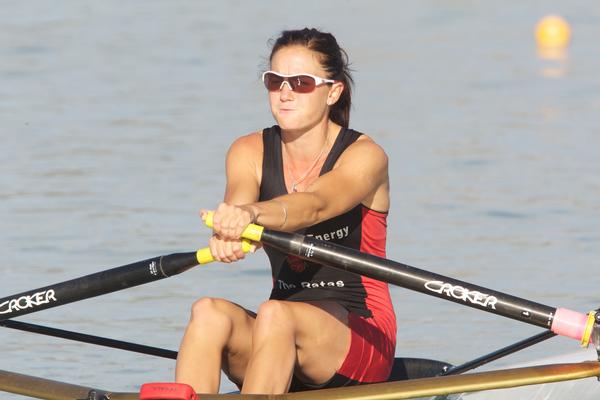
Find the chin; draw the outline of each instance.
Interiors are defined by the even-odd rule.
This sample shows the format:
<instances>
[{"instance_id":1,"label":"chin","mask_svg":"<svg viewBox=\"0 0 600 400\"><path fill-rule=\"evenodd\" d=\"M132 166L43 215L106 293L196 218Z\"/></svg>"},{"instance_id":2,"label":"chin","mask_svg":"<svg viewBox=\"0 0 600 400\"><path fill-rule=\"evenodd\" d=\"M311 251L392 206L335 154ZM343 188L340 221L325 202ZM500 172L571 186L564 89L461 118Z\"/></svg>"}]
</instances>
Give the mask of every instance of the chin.
<instances>
[{"instance_id":1,"label":"chin","mask_svg":"<svg viewBox=\"0 0 600 400\"><path fill-rule=\"evenodd\" d=\"M275 118L277 123L280 127L281 129L286 130L298 130L303 128L304 124L299 121L297 117L283 116L283 117L280 115Z\"/></svg>"}]
</instances>

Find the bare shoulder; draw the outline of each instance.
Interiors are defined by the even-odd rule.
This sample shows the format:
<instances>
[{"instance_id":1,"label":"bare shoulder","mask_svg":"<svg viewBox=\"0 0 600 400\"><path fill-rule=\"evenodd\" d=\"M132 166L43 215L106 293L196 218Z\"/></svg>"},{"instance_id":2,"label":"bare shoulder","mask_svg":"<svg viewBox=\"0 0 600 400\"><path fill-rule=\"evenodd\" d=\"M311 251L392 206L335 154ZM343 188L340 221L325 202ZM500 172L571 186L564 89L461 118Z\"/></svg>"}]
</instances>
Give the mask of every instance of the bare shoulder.
<instances>
[{"instance_id":1,"label":"bare shoulder","mask_svg":"<svg viewBox=\"0 0 600 400\"><path fill-rule=\"evenodd\" d=\"M261 130L256 132L253 132L238 138L232 143L228 151L227 156L227 162L252 164L253 165L262 163L263 152L262 135Z\"/></svg>"},{"instance_id":2,"label":"bare shoulder","mask_svg":"<svg viewBox=\"0 0 600 400\"><path fill-rule=\"evenodd\" d=\"M231 145L227 153L226 164L227 174L229 181L234 182L238 179L242 179L260 182L260 177L262 173L262 163L263 153L262 134L261 130L237 138Z\"/></svg>"},{"instance_id":3,"label":"bare shoulder","mask_svg":"<svg viewBox=\"0 0 600 400\"><path fill-rule=\"evenodd\" d=\"M388 161L388 157L383 148L373 140L370 136L363 134L344 152L340 158L341 161L346 158L355 162L358 160L365 162L370 162L383 167L387 167Z\"/></svg>"},{"instance_id":4,"label":"bare shoulder","mask_svg":"<svg viewBox=\"0 0 600 400\"><path fill-rule=\"evenodd\" d=\"M230 147L229 152L244 152L242 153L258 151L262 155L262 131L255 131L240 137L235 140Z\"/></svg>"},{"instance_id":5,"label":"bare shoulder","mask_svg":"<svg viewBox=\"0 0 600 400\"><path fill-rule=\"evenodd\" d=\"M360 203L374 210L385 211L389 209L389 181L388 158L383 148L367 135L361 135L356 141L346 148L338 159L331 173L323 183L324 187L333 188L334 196L338 196L340 191L344 192L354 205ZM356 182L362 183L358 186ZM323 191L331 190L327 188Z\"/></svg>"}]
</instances>

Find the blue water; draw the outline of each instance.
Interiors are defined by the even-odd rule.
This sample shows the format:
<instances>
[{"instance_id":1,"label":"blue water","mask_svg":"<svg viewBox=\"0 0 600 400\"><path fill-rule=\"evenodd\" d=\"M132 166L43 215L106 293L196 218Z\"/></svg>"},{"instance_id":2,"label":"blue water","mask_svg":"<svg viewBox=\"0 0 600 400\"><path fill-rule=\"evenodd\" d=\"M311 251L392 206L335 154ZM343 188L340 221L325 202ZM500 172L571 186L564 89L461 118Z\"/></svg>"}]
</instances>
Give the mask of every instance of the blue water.
<instances>
[{"instance_id":1,"label":"blue water","mask_svg":"<svg viewBox=\"0 0 600 400\"><path fill-rule=\"evenodd\" d=\"M600 11L594 2L517 2L435 1L415 2L307 1L303 2L85 1L3 2L0 17L0 211L0 297L154 256L204 247L209 234L197 218L198 209L214 207L224 195L224 153L235 137L272 124L264 89L258 79L269 52L268 41L282 29L313 26L333 32L350 55L356 83L351 126L370 134L389 154L392 191L388 254L392 259L553 306L561 306L585 312L600 305L598 256L600 252L600 123L600 52L596 51L600 28ZM256 254L238 265L210 265L169 279L19 318L31 322L177 350L192 300L205 295L226 297L253 309L268 295L270 282L264 254ZM398 288L391 289L398 317L398 355L425 357L459 363L537 333L540 329ZM174 362L3 329L0 368L112 390L133 391L143 382L173 379ZM561 59L542 59L536 50L532 30L543 14L561 13L572 24L573 42ZM569 339L554 339L495 365L572 351L578 345Z\"/></svg>"}]
</instances>

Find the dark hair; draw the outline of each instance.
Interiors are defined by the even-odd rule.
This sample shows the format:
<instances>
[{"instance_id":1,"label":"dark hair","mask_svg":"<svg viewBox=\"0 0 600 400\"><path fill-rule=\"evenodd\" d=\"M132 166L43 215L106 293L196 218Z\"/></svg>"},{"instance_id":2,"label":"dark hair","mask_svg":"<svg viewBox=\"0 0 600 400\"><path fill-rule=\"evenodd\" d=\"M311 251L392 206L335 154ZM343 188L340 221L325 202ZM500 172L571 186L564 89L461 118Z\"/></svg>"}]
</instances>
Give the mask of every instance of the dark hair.
<instances>
[{"instance_id":1,"label":"dark hair","mask_svg":"<svg viewBox=\"0 0 600 400\"><path fill-rule=\"evenodd\" d=\"M275 53L280 49L287 46L300 45L318 53L321 55L320 60L322 66L328 74L326 78L338 80L344 83L344 89L339 99L331 108L329 114L329 118L334 122L344 127L348 127L350 114L351 102L351 84L353 84L353 80L350 72L347 53L339 46L334 36L330 33L322 32L313 28L305 28L300 30L289 30L283 31L281 35L273 44L269 60L271 62Z\"/></svg>"}]
</instances>

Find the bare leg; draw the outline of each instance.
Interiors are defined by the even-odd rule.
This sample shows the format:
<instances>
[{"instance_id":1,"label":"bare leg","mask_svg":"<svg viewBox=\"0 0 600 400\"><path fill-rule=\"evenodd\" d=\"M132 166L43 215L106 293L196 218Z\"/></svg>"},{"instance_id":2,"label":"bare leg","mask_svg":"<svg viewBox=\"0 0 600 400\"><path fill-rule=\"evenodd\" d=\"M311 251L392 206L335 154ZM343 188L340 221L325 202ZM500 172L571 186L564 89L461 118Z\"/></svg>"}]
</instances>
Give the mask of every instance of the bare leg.
<instances>
[{"instance_id":1,"label":"bare leg","mask_svg":"<svg viewBox=\"0 0 600 400\"><path fill-rule=\"evenodd\" d=\"M347 325L347 312L340 305L329 302L319 302L309 303L269 300L261 305L254 326L252 351L241 393L285 393L289 388L294 371L309 383L323 383L330 379L341 365L348 351L350 343L350 331Z\"/></svg>"},{"instance_id":2,"label":"bare leg","mask_svg":"<svg viewBox=\"0 0 600 400\"><path fill-rule=\"evenodd\" d=\"M252 333L254 318L243 308L233 303L221 299L203 298L194 303L190 320L181 343L176 366L176 381L189 384L198 392L207 393L217 393L220 385L220 371L223 366L234 381L242 382L250 354L252 343Z\"/></svg>"}]
</instances>

